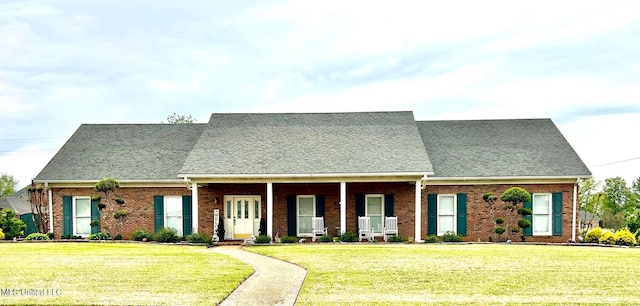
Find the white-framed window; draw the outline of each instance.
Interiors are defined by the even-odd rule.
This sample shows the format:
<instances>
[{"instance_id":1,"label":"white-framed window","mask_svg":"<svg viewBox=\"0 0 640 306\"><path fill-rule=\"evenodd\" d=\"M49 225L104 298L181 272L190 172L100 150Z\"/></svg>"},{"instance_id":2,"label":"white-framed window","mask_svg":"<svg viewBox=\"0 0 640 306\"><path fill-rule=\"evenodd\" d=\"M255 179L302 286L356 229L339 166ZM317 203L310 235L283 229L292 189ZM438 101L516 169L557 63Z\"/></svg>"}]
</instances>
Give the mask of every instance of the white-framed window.
<instances>
[{"instance_id":1,"label":"white-framed window","mask_svg":"<svg viewBox=\"0 0 640 306\"><path fill-rule=\"evenodd\" d=\"M164 211L165 221L165 227L172 228L176 229L178 236L183 236L183 221L182 200L182 196L164 196L164 205L165 213Z\"/></svg>"},{"instance_id":2,"label":"white-framed window","mask_svg":"<svg viewBox=\"0 0 640 306\"><path fill-rule=\"evenodd\" d=\"M73 197L73 235L85 237L91 234L91 200L89 196L85 197Z\"/></svg>"},{"instance_id":3,"label":"white-framed window","mask_svg":"<svg viewBox=\"0 0 640 306\"><path fill-rule=\"evenodd\" d=\"M371 229L374 234L382 234L382 229L384 226L384 195L380 194L367 194L366 197L365 212L365 216L368 216L370 219L370 223Z\"/></svg>"},{"instance_id":4,"label":"white-framed window","mask_svg":"<svg viewBox=\"0 0 640 306\"><path fill-rule=\"evenodd\" d=\"M437 235L441 236L448 232L456 232L456 195L452 194L438 194L437 211Z\"/></svg>"},{"instance_id":5,"label":"white-framed window","mask_svg":"<svg viewBox=\"0 0 640 306\"><path fill-rule=\"evenodd\" d=\"M533 194L532 199L532 234L535 236L548 236L552 235L552 228L551 224L552 220L552 206L551 194L547 193L540 193L538 194Z\"/></svg>"},{"instance_id":6,"label":"white-framed window","mask_svg":"<svg viewBox=\"0 0 640 306\"><path fill-rule=\"evenodd\" d=\"M315 215L315 195L297 195L297 235L300 236L312 235L312 219Z\"/></svg>"}]
</instances>

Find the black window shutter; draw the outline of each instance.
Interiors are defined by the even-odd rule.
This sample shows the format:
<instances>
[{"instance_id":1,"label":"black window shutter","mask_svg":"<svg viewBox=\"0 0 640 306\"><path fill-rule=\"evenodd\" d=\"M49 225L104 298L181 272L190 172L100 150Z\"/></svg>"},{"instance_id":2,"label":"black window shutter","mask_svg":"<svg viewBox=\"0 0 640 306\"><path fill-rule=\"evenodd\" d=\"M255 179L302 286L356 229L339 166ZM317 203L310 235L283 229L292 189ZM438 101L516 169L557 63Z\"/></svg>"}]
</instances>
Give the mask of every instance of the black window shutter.
<instances>
[{"instance_id":1,"label":"black window shutter","mask_svg":"<svg viewBox=\"0 0 640 306\"><path fill-rule=\"evenodd\" d=\"M324 217L325 215L325 196L323 195L316 195L316 217Z\"/></svg>"},{"instance_id":2,"label":"black window shutter","mask_svg":"<svg viewBox=\"0 0 640 306\"><path fill-rule=\"evenodd\" d=\"M296 196L294 195L287 195L287 205L288 227L288 235L291 236L297 236L297 217L296 200Z\"/></svg>"},{"instance_id":3,"label":"black window shutter","mask_svg":"<svg viewBox=\"0 0 640 306\"><path fill-rule=\"evenodd\" d=\"M355 221L356 229L356 234L359 230L358 219L359 216L364 216L365 214L365 195L363 194L357 194L355 195L356 209L356 217Z\"/></svg>"},{"instance_id":4,"label":"black window shutter","mask_svg":"<svg viewBox=\"0 0 640 306\"><path fill-rule=\"evenodd\" d=\"M437 194L428 194L427 199L427 209L428 221L427 219L428 225L428 235L436 235L437 233Z\"/></svg>"},{"instance_id":5,"label":"black window shutter","mask_svg":"<svg viewBox=\"0 0 640 306\"><path fill-rule=\"evenodd\" d=\"M386 217L389 217L394 216L394 195L392 194L386 194L384 198L385 214Z\"/></svg>"}]
</instances>

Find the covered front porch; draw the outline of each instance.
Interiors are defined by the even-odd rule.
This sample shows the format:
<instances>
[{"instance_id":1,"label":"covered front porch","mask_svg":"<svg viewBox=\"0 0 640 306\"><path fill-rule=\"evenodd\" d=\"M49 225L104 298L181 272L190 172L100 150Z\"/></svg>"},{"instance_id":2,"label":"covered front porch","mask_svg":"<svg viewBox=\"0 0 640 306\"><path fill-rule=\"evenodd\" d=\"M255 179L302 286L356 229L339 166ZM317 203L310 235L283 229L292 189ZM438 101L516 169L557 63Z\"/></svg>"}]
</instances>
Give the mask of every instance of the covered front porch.
<instances>
[{"instance_id":1,"label":"covered front porch","mask_svg":"<svg viewBox=\"0 0 640 306\"><path fill-rule=\"evenodd\" d=\"M242 239L263 234L273 237L280 236L311 237L312 217L323 217L329 235L336 236L346 232L357 232L357 216L370 216L374 236L382 236L382 224L385 216L397 216L401 235L414 238L417 242L421 240L422 187L424 183L424 177L406 177L348 180L333 181L317 180L291 181L287 180L264 182L245 181L221 182L204 179L186 179L192 192L193 210L193 229L215 234L220 222L225 230L224 238L233 240Z\"/></svg>"}]
</instances>

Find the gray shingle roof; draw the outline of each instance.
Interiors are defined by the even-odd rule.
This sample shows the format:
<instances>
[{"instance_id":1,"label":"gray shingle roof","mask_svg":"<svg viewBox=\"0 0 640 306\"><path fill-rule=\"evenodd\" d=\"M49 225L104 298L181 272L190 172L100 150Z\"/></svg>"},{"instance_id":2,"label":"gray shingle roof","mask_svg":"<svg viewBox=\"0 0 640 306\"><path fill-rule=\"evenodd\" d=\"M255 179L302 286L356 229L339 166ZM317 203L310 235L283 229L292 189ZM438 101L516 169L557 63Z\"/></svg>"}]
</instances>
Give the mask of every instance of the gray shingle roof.
<instances>
[{"instance_id":1,"label":"gray shingle roof","mask_svg":"<svg viewBox=\"0 0 640 306\"><path fill-rule=\"evenodd\" d=\"M207 127L203 132L180 172L185 175L194 174L300 174L375 173L428 172L432 171L431 163L421 141L412 112L371 112L367 113L234 114L213 114Z\"/></svg>"},{"instance_id":2,"label":"gray shingle roof","mask_svg":"<svg viewBox=\"0 0 640 306\"><path fill-rule=\"evenodd\" d=\"M178 172L206 124L82 124L60 150L37 176L35 181L70 180L92 181L107 177L112 177L119 180L159 180L168 179L177 180Z\"/></svg>"},{"instance_id":3,"label":"gray shingle roof","mask_svg":"<svg viewBox=\"0 0 640 306\"><path fill-rule=\"evenodd\" d=\"M562 177L591 176L590 171L550 119L524 119L520 120L481 120L459 121L419 121L417 124L437 177Z\"/></svg>"},{"instance_id":4,"label":"gray shingle roof","mask_svg":"<svg viewBox=\"0 0 640 306\"><path fill-rule=\"evenodd\" d=\"M13 195L9 196L0 198L0 209L6 208L10 208L19 215L31 213L31 203L22 198Z\"/></svg>"}]
</instances>

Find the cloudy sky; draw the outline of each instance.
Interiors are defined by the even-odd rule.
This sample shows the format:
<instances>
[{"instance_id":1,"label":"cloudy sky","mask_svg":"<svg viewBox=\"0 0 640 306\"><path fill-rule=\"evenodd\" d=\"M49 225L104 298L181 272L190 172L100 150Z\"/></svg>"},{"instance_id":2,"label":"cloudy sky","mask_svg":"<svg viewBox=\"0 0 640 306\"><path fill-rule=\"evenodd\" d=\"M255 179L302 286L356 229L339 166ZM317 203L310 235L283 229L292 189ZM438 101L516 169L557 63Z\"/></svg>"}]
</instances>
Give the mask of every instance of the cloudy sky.
<instances>
[{"instance_id":1,"label":"cloudy sky","mask_svg":"<svg viewBox=\"0 0 640 306\"><path fill-rule=\"evenodd\" d=\"M24 188L82 123L159 123L172 113L192 115L199 122L206 122L212 112L322 112L412 110L417 120L446 119L552 118L598 180L617 175L632 181L640 175L640 1L418 1L414 2L364 1L252 1L184 1L177 5L156 1L23 1L0 0L0 173L12 174Z\"/></svg>"}]
</instances>

